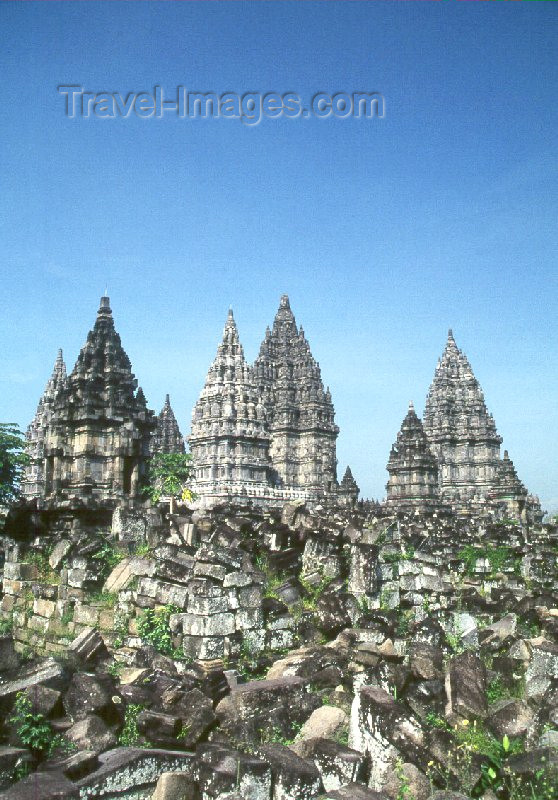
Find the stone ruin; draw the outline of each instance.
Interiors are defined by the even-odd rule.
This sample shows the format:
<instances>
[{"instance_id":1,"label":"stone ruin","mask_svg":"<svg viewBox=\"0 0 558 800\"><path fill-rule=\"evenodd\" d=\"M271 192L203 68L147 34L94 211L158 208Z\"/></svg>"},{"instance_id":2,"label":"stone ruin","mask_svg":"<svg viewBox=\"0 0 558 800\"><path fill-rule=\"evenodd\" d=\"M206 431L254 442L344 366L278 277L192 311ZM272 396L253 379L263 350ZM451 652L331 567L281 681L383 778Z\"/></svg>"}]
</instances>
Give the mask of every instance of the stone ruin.
<instances>
[{"instance_id":1,"label":"stone ruin","mask_svg":"<svg viewBox=\"0 0 558 800\"><path fill-rule=\"evenodd\" d=\"M103 297L95 324L69 376L60 353L27 437L33 461L26 475L23 501L12 508L4 530L0 654L0 796L5 800L92 798L119 800L454 800L483 797L487 800L554 800L558 777L558 527L542 521L540 506L521 483L506 451L500 459L500 440L470 366L450 335L431 388L422 422L411 405L389 456L387 496L383 503L361 501L350 468L338 484L335 474L335 428L331 399L285 297L254 366L246 364L232 313L195 412L190 440L201 503L149 503L140 489L151 454L184 452L184 443L168 397L158 418L149 410L114 327L108 299ZM31 746L22 737L20 703L31 708L46 739Z\"/></svg>"}]
</instances>

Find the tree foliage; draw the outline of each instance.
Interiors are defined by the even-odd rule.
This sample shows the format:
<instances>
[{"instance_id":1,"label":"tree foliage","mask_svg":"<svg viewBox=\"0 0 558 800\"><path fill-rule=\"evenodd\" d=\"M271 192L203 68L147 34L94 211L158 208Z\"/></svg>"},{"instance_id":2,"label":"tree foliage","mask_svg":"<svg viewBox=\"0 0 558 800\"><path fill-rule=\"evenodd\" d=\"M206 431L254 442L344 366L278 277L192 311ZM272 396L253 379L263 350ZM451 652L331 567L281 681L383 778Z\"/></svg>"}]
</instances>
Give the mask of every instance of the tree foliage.
<instances>
[{"instance_id":1,"label":"tree foliage","mask_svg":"<svg viewBox=\"0 0 558 800\"><path fill-rule=\"evenodd\" d=\"M182 500L188 502L194 499L194 495L188 487L188 483L191 478L192 468L191 464L192 458L190 454L176 453L157 453L152 457L149 467L147 479L147 485L144 490L153 503L158 503L163 496Z\"/></svg>"},{"instance_id":2,"label":"tree foliage","mask_svg":"<svg viewBox=\"0 0 558 800\"><path fill-rule=\"evenodd\" d=\"M19 495L19 486L25 466L29 463L29 458L25 451L25 439L18 426L13 423L0 423L0 511L5 510Z\"/></svg>"}]
</instances>

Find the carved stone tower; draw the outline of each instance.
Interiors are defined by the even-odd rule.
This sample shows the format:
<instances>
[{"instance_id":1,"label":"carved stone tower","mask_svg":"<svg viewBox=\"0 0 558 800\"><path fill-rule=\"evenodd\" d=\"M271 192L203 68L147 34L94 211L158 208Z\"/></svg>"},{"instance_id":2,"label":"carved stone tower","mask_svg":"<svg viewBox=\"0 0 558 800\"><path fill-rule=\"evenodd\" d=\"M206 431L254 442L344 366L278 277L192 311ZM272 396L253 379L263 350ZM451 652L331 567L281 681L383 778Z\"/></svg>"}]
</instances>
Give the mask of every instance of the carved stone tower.
<instances>
[{"instance_id":1,"label":"carved stone tower","mask_svg":"<svg viewBox=\"0 0 558 800\"><path fill-rule=\"evenodd\" d=\"M358 500L360 490L349 466L348 465L339 486L338 493L339 502L343 505L350 506L355 506Z\"/></svg>"},{"instance_id":2,"label":"carved stone tower","mask_svg":"<svg viewBox=\"0 0 558 800\"><path fill-rule=\"evenodd\" d=\"M184 453L185 449L184 440L181 433L174 413L171 406L169 396L167 393L164 405L157 418L157 426L153 438L153 445L152 449L154 453Z\"/></svg>"},{"instance_id":3,"label":"carved stone tower","mask_svg":"<svg viewBox=\"0 0 558 800\"><path fill-rule=\"evenodd\" d=\"M193 458L195 481L194 489L199 495L219 497L225 494L239 494L243 487L263 491L268 488L271 469L269 450L270 437L267 429L265 409L252 381L252 371L245 359L233 313L229 311L221 343L218 348L216 357L208 373L205 385L193 411L191 434L188 441Z\"/></svg>"},{"instance_id":4,"label":"carved stone tower","mask_svg":"<svg viewBox=\"0 0 558 800\"><path fill-rule=\"evenodd\" d=\"M513 462L509 457L507 449L505 451L502 459L499 463L497 470L496 478L493 490L490 494L490 499L494 502L500 505L505 509L507 516L518 520L523 518L527 505L532 506L538 505L532 501L529 503L527 490L519 479Z\"/></svg>"},{"instance_id":5,"label":"carved stone tower","mask_svg":"<svg viewBox=\"0 0 558 800\"><path fill-rule=\"evenodd\" d=\"M298 330L288 297L283 295L271 330L267 330L254 366L254 380L265 405L271 436L271 456L278 485L321 493L336 490L336 440L339 430L334 421L334 410L329 389L324 390L319 364L313 357L301 326Z\"/></svg>"},{"instance_id":6,"label":"carved stone tower","mask_svg":"<svg viewBox=\"0 0 558 800\"><path fill-rule=\"evenodd\" d=\"M432 450L438 459L440 487L443 499L449 499L452 503L485 497L494 484L500 459L500 445L502 441L496 430L494 419L487 411L482 390L474 375L468 359L457 347L450 329L444 353L438 363L428 395L423 419L424 429Z\"/></svg>"},{"instance_id":7,"label":"carved stone tower","mask_svg":"<svg viewBox=\"0 0 558 800\"><path fill-rule=\"evenodd\" d=\"M438 466L436 458L431 450L421 421L416 414L412 403L410 403L408 413L404 419L396 441L392 447L387 467L389 478L387 485L387 506L431 508L439 505Z\"/></svg>"},{"instance_id":8,"label":"carved stone tower","mask_svg":"<svg viewBox=\"0 0 558 800\"><path fill-rule=\"evenodd\" d=\"M131 365L115 329L108 297L103 296L95 324L79 354L75 367L66 381L61 382L54 399L44 441L44 506L56 508L94 507L111 507L122 501L132 502L139 498L139 480L143 472L155 423L152 412L146 408L145 398L131 370Z\"/></svg>"},{"instance_id":9,"label":"carved stone tower","mask_svg":"<svg viewBox=\"0 0 558 800\"><path fill-rule=\"evenodd\" d=\"M44 392L39 402L36 413L26 432L27 452L30 462L25 471L21 486L23 495L27 498L40 497L44 492L44 453L45 439L52 414L55 398L58 392L65 386L67 379L66 367L63 358L62 350L59 349L52 374L46 385Z\"/></svg>"}]
</instances>

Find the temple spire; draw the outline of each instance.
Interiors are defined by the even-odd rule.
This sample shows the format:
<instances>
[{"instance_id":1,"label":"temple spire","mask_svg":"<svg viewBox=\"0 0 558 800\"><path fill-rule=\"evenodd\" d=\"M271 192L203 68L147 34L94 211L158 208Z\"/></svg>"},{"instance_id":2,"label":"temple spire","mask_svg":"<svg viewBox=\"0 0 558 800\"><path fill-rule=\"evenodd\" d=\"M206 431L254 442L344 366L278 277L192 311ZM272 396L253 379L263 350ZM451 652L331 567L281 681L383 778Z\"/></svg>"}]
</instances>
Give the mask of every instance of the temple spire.
<instances>
[{"instance_id":1,"label":"temple spire","mask_svg":"<svg viewBox=\"0 0 558 800\"><path fill-rule=\"evenodd\" d=\"M184 440L179 428L175 415L171 406L169 394L166 394L163 407L157 418L157 426L153 438L153 452L164 453L182 453L185 451Z\"/></svg>"},{"instance_id":2,"label":"temple spire","mask_svg":"<svg viewBox=\"0 0 558 800\"><path fill-rule=\"evenodd\" d=\"M399 508L411 507L416 508L433 508L439 503L438 475L438 466L436 458L430 449L421 421L416 414L413 403L411 402L391 451L387 467L389 478L387 485L387 506Z\"/></svg>"},{"instance_id":3,"label":"temple spire","mask_svg":"<svg viewBox=\"0 0 558 800\"><path fill-rule=\"evenodd\" d=\"M459 505L476 497L485 497L493 484L499 460L501 438L497 433L494 421L487 409L482 391L465 354L458 348L450 328L444 352L438 363L428 395L424 415L424 429L432 449L440 464L440 484L443 497Z\"/></svg>"}]
</instances>

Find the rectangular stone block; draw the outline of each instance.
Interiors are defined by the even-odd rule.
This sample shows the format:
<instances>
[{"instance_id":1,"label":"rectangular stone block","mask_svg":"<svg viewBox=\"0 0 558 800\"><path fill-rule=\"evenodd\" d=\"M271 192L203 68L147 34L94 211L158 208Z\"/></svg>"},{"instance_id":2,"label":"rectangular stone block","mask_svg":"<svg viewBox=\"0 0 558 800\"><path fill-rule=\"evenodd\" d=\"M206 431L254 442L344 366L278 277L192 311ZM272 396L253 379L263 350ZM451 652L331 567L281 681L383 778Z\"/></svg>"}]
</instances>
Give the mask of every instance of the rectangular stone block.
<instances>
[{"instance_id":1,"label":"rectangular stone block","mask_svg":"<svg viewBox=\"0 0 558 800\"><path fill-rule=\"evenodd\" d=\"M77 605L74 610L74 623L94 627L98 625L99 619L99 610L90 606L82 605Z\"/></svg>"},{"instance_id":2,"label":"rectangular stone block","mask_svg":"<svg viewBox=\"0 0 558 800\"><path fill-rule=\"evenodd\" d=\"M236 624L236 630L241 631L250 629L263 627L264 622L263 619L263 613L261 608L254 609L246 608L242 608L237 611L235 616Z\"/></svg>"},{"instance_id":3,"label":"rectangular stone block","mask_svg":"<svg viewBox=\"0 0 558 800\"><path fill-rule=\"evenodd\" d=\"M185 635L198 636L225 636L235 632L235 615L231 613L221 613L206 617L189 614L183 615L182 624L183 631Z\"/></svg>"},{"instance_id":4,"label":"rectangular stone block","mask_svg":"<svg viewBox=\"0 0 558 800\"><path fill-rule=\"evenodd\" d=\"M209 660L223 658L225 651L225 639L222 637L205 637L185 636L183 640L183 651L186 656L194 659Z\"/></svg>"},{"instance_id":5,"label":"rectangular stone block","mask_svg":"<svg viewBox=\"0 0 558 800\"><path fill-rule=\"evenodd\" d=\"M207 615L225 612L230 610L228 599L226 596L214 597L202 597L189 595L187 602L187 612L199 615Z\"/></svg>"},{"instance_id":6,"label":"rectangular stone block","mask_svg":"<svg viewBox=\"0 0 558 800\"><path fill-rule=\"evenodd\" d=\"M194 576L206 576L222 583L224 580L227 572L225 567L209 563L201 562L197 562L194 567Z\"/></svg>"},{"instance_id":7,"label":"rectangular stone block","mask_svg":"<svg viewBox=\"0 0 558 800\"><path fill-rule=\"evenodd\" d=\"M34 600L33 607L34 614L44 617L49 618L54 615L56 610L56 606L55 602L48 600L38 598Z\"/></svg>"},{"instance_id":8,"label":"rectangular stone block","mask_svg":"<svg viewBox=\"0 0 558 800\"><path fill-rule=\"evenodd\" d=\"M155 598L157 594L158 587L159 585L157 581L149 578L141 578L138 583L137 592L139 595L143 595L150 598Z\"/></svg>"},{"instance_id":9,"label":"rectangular stone block","mask_svg":"<svg viewBox=\"0 0 558 800\"><path fill-rule=\"evenodd\" d=\"M231 587L240 588L248 586L252 584L252 577L244 572L232 572L225 576L223 583L223 587L227 588Z\"/></svg>"},{"instance_id":10,"label":"rectangular stone block","mask_svg":"<svg viewBox=\"0 0 558 800\"><path fill-rule=\"evenodd\" d=\"M45 633L47 629L48 624L48 620L42 617L36 616L32 616L28 621L27 625L30 630Z\"/></svg>"},{"instance_id":11,"label":"rectangular stone block","mask_svg":"<svg viewBox=\"0 0 558 800\"><path fill-rule=\"evenodd\" d=\"M101 611L99 615L99 628L102 630L112 630L114 627L114 612L106 610L107 611Z\"/></svg>"},{"instance_id":12,"label":"rectangular stone block","mask_svg":"<svg viewBox=\"0 0 558 800\"><path fill-rule=\"evenodd\" d=\"M159 584L155 598L157 602L163 605L174 605L180 608L185 608L188 600L188 590L186 586L182 586L169 584Z\"/></svg>"},{"instance_id":13,"label":"rectangular stone block","mask_svg":"<svg viewBox=\"0 0 558 800\"><path fill-rule=\"evenodd\" d=\"M87 574L85 569L79 569L73 568L68 570L68 585L74 588L82 588L87 578Z\"/></svg>"},{"instance_id":14,"label":"rectangular stone block","mask_svg":"<svg viewBox=\"0 0 558 800\"><path fill-rule=\"evenodd\" d=\"M240 608L256 608L261 607L262 599L262 595L260 587L256 586L241 588L238 593Z\"/></svg>"}]
</instances>

